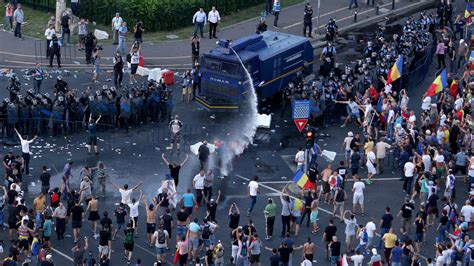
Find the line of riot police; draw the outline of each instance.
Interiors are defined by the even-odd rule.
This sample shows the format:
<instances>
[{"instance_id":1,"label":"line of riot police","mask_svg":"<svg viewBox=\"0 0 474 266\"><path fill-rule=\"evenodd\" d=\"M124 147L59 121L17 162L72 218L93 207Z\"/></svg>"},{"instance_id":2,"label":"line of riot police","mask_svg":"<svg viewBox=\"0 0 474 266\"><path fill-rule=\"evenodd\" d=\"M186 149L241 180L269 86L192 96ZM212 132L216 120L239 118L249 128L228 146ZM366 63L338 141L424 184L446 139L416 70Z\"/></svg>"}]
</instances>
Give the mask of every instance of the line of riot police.
<instances>
[{"instance_id":1,"label":"line of riot police","mask_svg":"<svg viewBox=\"0 0 474 266\"><path fill-rule=\"evenodd\" d=\"M41 135L52 134L52 136L73 134L86 129L85 125L89 116L97 117L101 116L101 128L121 128L128 129L151 121L169 123L174 105L172 91L161 81L157 82L152 80L133 87L125 87L119 92L115 87L104 85L101 89L94 91L88 86L83 92L70 88L62 76L58 76L52 95L48 93L36 94L32 88L22 92L21 84L15 74L9 80L7 88L10 93L10 97L5 98L0 104L1 137L13 138L15 126L19 131L29 135Z\"/></svg>"}]
</instances>

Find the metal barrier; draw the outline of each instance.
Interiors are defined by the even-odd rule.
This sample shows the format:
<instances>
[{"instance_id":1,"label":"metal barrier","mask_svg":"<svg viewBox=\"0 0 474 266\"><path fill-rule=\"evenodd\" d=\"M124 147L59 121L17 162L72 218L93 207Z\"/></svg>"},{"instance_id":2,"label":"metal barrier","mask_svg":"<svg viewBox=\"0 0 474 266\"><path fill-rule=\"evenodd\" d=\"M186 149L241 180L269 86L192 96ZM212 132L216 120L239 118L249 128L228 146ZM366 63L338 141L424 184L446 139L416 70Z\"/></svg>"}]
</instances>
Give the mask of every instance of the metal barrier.
<instances>
[{"instance_id":1,"label":"metal barrier","mask_svg":"<svg viewBox=\"0 0 474 266\"><path fill-rule=\"evenodd\" d=\"M48 64L49 62L49 57L45 56L47 55L47 41L45 40L35 40L34 45L35 58L36 62L40 62L43 63L45 59ZM77 49L76 48L76 44L69 44L61 46L61 59L69 60L73 60L76 59L77 55L76 53Z\"/></svg>"}]
</instances>

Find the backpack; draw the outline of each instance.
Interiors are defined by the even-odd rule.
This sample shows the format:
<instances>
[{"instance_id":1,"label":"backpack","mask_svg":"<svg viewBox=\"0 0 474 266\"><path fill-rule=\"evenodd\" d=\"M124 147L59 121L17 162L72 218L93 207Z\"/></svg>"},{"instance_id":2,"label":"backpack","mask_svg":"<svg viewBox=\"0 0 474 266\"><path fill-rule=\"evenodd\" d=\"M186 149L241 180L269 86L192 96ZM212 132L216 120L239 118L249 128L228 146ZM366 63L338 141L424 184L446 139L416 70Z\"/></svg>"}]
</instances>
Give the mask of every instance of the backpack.
<instances>
[{"instance_id":1,"label":"backpack","mask_svg":"<svg viewBox=\"0 0 474 266\"><path fill-rule=\"evenodd\" d=\"M240 254L241 256L246 257L247 255L248 250L247 249L247 244L244 240L244 242L242 242L242 246Z\"/></svg>"},{"instance_id":2,"label":"backpack","mask_svg":"<svg viewBox=\"0 0 474 266\"><path fill-rule=\"evenodd\" d=\"M132 230L128 230L125 237L125 244L132 244L134 241L133 236L133 232Z\"/></svg>"},{"instance_id":3,"label":"backpack","mask_svg":"<svg viewBox=\"0 0 474 266\"><path fill-rule=\"evenodd\" d=\"M210 238L211 232L210 227L209 225L205 225L203 229L202 235L202 239L206 239L206 240Z\"/></svg>"},{"instance_id":4,"label":"backpack","mask_svg":"<svg viewBox=\"0 0 474 266\"><path fill-rule=\"evenodd\" d=\"M38 255L40 251L40 246L39 242L37 238L34 238L31 245L31 254L34 256Z\"/></svg>"},{"instance_id":5,"label":"backpack","mask_svg":"<svg viewBox=\"0 0 474 266\"><path fill-rule=\"evenodd\" d=\"M368 239L368 235L366 230L363 230L362 237L363 242L366 242L367 244Z\"/></svg>"},{"instance_id":6,"label":"backpack","mask_svg":"<svg viewBox=\"0 0 474 266\"><path fill-rule=\"evenodd\" d=\"M158 233L158 243L161 244L165 244L166 242L166 236L164 232L162 231L164 230L159 230Z\"/></svg>"},{"instance_id":7,"label":"backpack","mask_svg":"<svg viewBox=\"0 0 474 266\"><path fill-rule=\"evenodd\" d=\"M59 202L59 194L55 192L51 195L51 205L53 205Z\"/></svg>"},{"instance_id":8,"label":"backpack","mask_svg":"<svg viewBox=\"0 0 474 266\"><path fill-rule=\"evenodd\" d=\"M127 54L126 59L127 62L130 63L131 63L131 54L129 54L131 53Z\"/></svg>"},{"instance_id":9,"label":"backpack","mask_svg":"<svg viewBox=\"0 0 474 266\"><path fill-rule=\"evenodd\" d=\"M448 216L450 221L454 223L456 223L458 215L457 211L456 210L453 206L448 205L449 207L449 211Z\"/></svg>"}]
</instances>

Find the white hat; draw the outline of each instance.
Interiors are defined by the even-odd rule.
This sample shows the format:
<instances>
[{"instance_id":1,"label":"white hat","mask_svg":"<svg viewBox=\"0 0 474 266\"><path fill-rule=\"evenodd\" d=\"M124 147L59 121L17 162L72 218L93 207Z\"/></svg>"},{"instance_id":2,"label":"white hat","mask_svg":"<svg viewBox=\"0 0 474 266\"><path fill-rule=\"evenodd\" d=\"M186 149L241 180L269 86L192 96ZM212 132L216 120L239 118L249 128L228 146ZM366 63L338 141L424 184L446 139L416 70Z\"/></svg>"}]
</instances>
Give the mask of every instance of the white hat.
<instances>
[{"instance_id":1,"label":"white hat","mask_svg":"<svg viewBox=\"0 0 474 266\"><path fill-rule=\"evenodd\" d=\"M431 131L430 130L426 130L425 133L427 135L431 135Z\"/></svg>"},{"instance_id":2,"label":"white hat","mask_svg":"<svg viewBox=\"0 0 474 266\"><path fill-rule=\"evenodd\" d=\"M376 248L372 248L372 251L373 255L377 255L377 249Z\"/></svg>"},{"instance_id":3,"label":"white hat","mask_svg":"<svg viewBox=\"0 0 474 266\"><path fill-rule=\"evenodd\" d=\"M465 42L464 39L460 39L460 43L464 43Z\"/></svg>"},{"instance_id":4,"label":"white hat","mask_svg":"<svg viewBox=\"0 0 474 266\"><path fill-rule=\"evenodd\" d=\"M353 137L353 132L350 131L346 134L350 137Z\"/></svg>"},{"instance_id":5,"label":"white hat","mask_svg":"<svg viewBox=\"0 0 474 266\"><path fill-rule=\"evenodd\" d=\"M52 256L53 255L50 254L46 255L46 259L49 260L53 259L52 258Z\"/></svg>"}]
</instances>

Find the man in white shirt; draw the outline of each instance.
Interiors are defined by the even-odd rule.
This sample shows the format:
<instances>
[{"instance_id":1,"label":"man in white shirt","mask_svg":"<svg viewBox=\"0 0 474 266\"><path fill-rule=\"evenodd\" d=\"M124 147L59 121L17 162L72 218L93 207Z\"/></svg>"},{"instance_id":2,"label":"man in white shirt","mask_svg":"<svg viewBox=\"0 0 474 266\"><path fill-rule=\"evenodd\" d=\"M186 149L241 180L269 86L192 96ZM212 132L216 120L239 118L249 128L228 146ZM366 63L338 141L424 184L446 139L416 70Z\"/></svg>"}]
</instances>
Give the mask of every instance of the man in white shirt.
<instances>
[{"instance_id":1,"label":"man in white shirt","mask_svg":"<svg viewBox=\"0 0 474 266\"><path fill-rule=\"evenodd\" d=\"M349 159L351 154L351 147L350 145L353 139L353 132L349 131L342 144L345 151L345 157L347 165L349 163Z\"/></svg>"},{"instance_id":2,"label":"man in white shirt","mask_svg":"<svg viewBox=\"0 0 474 266\"><path fill-rule=\"evenodd\" d=\"M118 33L121 26L122 26L123 20L120 15L121 14L117 12L115 16L112 20L112 28L114 39L113 45L117 45L118 43L118 37L119 33Z\"/></svg>"},{"instance_id":3,"label":"man in white shirt","mask_svg":"<svg viewBox=\"0 0 474 266\"><path fill-rule=\"evenodd\" d=\"M258 181L258 176L254 176L252 181L249 182L248 187L248 194L250 198L250 203L249 207L247 211L247 216L251 216L250 215L256 203L257 196L258 192L258 189L259 185L257 181Z\"/></svg>"},{"instance_id":4,"label":"man in white shirt","mask_svg":"<svg viewBox=\"0 0 474 266\"><path fill-rule=\"evenodd\" d=\"M294 159L296 164L297 164L296 171L301 170L302 172L304 167L305 161L305 153L302 147L299 147Z\"/></svg>"},{"instance_id":5,"label":"man in white shirt","mask_svg":"<svg viewBox=\"0 0 474 266\"><path fill-rule=\"evenodd\" d=\"M198 9L200 10L196 12L193 17L194 31L194 36L197 36L198 29L200 32L201 38L203 38L203 30L206 23L206 13L205 13L203 8L202 7Z\"/></svg>"},{"instance_id":6,"label":"man in white shirt","mask_svg":"<svg viewBox=\"0 0 474 266\"><path fill-rule=\"evenodd\" d=\"M50 43L54 35L56 35L55 28L54 24L50 24L48 28L45 31L44 35L46 38L47 43L46 44L46 58L49 58L50 56L50 48L49 50Z\"/></svg>"},{"instance_id":7,"label":"man in white shirt","mask_svg":"<svg viewBox=\"0 0 474 266\"><path fill-rule=\"evenodd\" d=\"M142 183L141 180L136 186L130 189L129 188L128 184L125 184L121 189L117 184L113 183L112 184L119 192L121 195L121 203L127 205L131 203L131 199L130 197L134 190L138 188Z\"/></svg>"},{"instance_id":8,"label":"man in white shirt","mask_svg":"<svg viewBox=\"0 0 474 266\"><path fill-rule=\"evenodd\" d=\"M193 187L195 190L196 196L196 200L199 205L200 205L203 197L204 184L206 176L204 170L200 170L200 171L193 179Z\"/></svg>"},{"instance_id":9,"label":"man in white shirt","mask_svg":"<svg viewBox=\"0 0 474 266\"><path fill-rule=\"evenodd\" d=\"M18 136L20 140L21 144L22 153L22 157L24 160L25 173L27 176L31 176L29 173L30 152L30 146L29 148L30 143L34 142L37 137L38 136L34 136L34 138L30 140L27 140L28 137L26 136L22 137L16 128L14 129Z\"/></svg>"},{"instance_id":10,"label":"man in white shirt","mask_svg":"<svg viewBox=\"0 0 474 266\"><path fill-rule=\"evenodd\" d=\"M395 117L395 113L392 105L389 105L389 109L387 119L387 140L391 141L393 139L394 127Z\"/></svg>"},{"instance_id":11,"label":"man in white shirt","mask_svg":"<svg viewBox=\"0 0 474 266\"><path fill-rule=\"evenodd\" d=\"M473 209L469 200L466 200L465 205L461 208L460 212L464 217L466 222L471 222L472 215L473 213Z\"/></svg>"},{"instance_id":12,"label":"man in white shirt","mask_svg":"<svg viewBox=\"0 0 474 266\"><path fill-rule=\"evenodd\" d=\"M355 182L354 181L352 192L353 190L353 203L352 212L355 213L356 209L356 205L359 204L360 206L362 215L364 215L365 211L364 210L364 194L365 184L361 181L361 177L355 174L354 178Z\"/></svg>"},{"instance_id":13,"label":"man in white shirt","mask_svg":"<svg viewBox=\"0 0 474 266\"><path fill-rule=\"evenodd\" d=\"M208 13L209 29L209 39L216 38L217 38L216 35L217 26L220 21L220 15L218 11L216 10L215 6L212 6L212 8L210 12Z\"/></svg>"},{"instance_id":14,"label":"man in white shirt","mask_svg":"<svg viewBox=\"0 0 474 266\"><path fill-rule=\"evenodd\" d=\"M367 243L367 249L369 249L373 241L375 234L376 230L376 226L374 222L372 216L369 221L366 225L365 227L366 229L368 238Z\"/></svg>"},{"instance_id":15,"label":"man in white shirt","mask_svg":"<svg viewBox=\"0 0 474 266\"><path fill-rule=\"evenodd\" d=\"M368 171L368 175L367 184L370 185L372 184L372 177L377 173L376 168L376 155L374 151L374 148L367 153L367 160L366 164Z\"/></svg>"},{"instance_id":16,"label":"man in white shirt","mask_svg":"<svg viewBox=\"0 0 474 266\"><path fill-rule=\"evenodd\" d=\"M404 176L403 191L407 193L408 196L412 195L411 194L412 187L413 183L413 179L416 171L416 167L414 163L412 162L414 158L410 158L408 162L405 163L404 168Z\"/></svg>"},{"instance_id":17,"label":"man in white shirt","mask_svg":"<svg viewBox=\"0 0 474 266\"><path fill-rule=\"evenodd\" d=\"M429 96L427 96L423 99L421 109L424 111L429 112L431 103L431 97Z\"/></svg>"}]
</instances>

